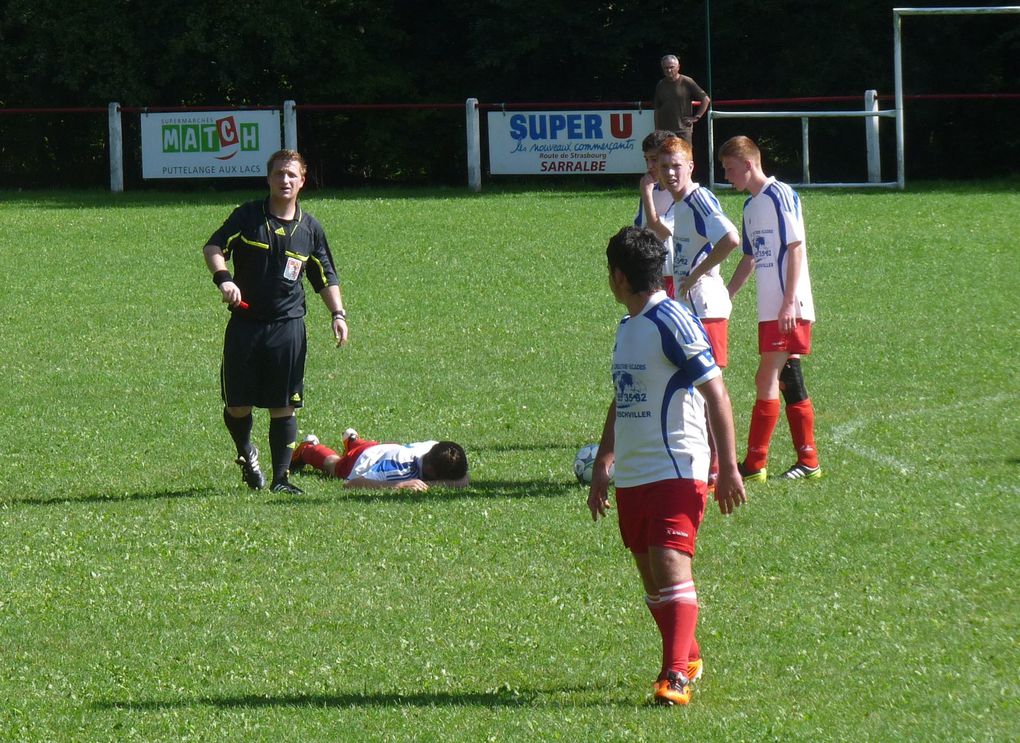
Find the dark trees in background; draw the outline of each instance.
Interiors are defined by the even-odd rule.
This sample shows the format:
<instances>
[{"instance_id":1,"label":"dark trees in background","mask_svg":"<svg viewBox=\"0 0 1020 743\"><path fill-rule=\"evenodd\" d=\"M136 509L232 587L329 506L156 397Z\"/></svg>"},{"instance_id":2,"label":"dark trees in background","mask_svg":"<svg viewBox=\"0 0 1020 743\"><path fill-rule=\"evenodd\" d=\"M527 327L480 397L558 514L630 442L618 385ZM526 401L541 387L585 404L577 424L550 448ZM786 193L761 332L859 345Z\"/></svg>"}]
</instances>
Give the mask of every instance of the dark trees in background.
<instances>
[{"instance_id":1,"label":"dark trees in background","mask_svg":"<svg viewBox=\"0 0 1020 743\"><path fill-rule=\"evenodd\" d=\"M305 0L237 3L179 0L173 3L120 0L89 4L60 0L7 0L0 8L0 107L104 107L112 100L127 106L225 105L311 103L462 103L470 96L485 102L650 100L662 53L680 54L685 72L707 87L715 100L863 94L867 88L893 94L892 1L819 2L714 0L711 4L711 70L707 69L706 2L590 2L559 0ZM426 112L299 113L299 143L314 165L313 180L328 187L357 182L465 183L464 111L454 109ZM906 93L1020 93L1020 15L908 17L903 24ZM908 179L1011 175L1020 169L1020 100L992 101L916 101L906 105ZM0 168L7 186L99 186L108 183L105 115L71 113L0 117ZM816 123L812 122L812 170L817 178L862 179L865 166L861 122ZM721 121L716 140L738 131L765 140L776 170L793 181L799 176L800 134L798 122ZM125 116L128 187L141 181L136 126ZM893 176L892 123L884 120L885 178ZM704 130L694 144L704 150Z\"/></svg>"}]
</instances>

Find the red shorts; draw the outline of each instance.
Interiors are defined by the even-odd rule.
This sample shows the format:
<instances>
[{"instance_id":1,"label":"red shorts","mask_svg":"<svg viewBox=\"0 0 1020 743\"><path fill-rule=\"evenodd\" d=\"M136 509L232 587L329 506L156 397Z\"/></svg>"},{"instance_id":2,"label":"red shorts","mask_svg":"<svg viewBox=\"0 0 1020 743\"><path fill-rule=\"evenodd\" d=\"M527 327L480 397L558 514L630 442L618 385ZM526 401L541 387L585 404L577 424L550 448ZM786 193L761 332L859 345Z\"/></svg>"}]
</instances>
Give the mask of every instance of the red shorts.
<instances>
[{"instance_id":1,"label":"red shorts","mask_svg":"<svg viewBox=\"0 0 1020 743\"><path fill-rule=\"evenodd\" d=\"M717 366L724 369L728 363L728 319L722 318L710 318L701 320L709 339L712 349L714 358Z\"/></svg>"},{"instance_id":2,"label":"red shorts","mask_svg":"<svg viewBox=\"0 0 1020 743\"><path fill-rule=\"evenodd\" d=\"M707 484L701 481L681 479L670 479L633 487L616 489L616 497L620 532L625 546L633 553L642 554L647 553L650 546L659 546L677 550L693 557L695 550L696 535L704 514L707 500Z\"/></svg>"},{"instance_id":3,"label":"red shorts","mask_svg":"<svg viewBox=\"0 0 1020 743\"><path fill-rule=\"evenodd\" d=\"M759 353L774 352L783 352L791 354L808 355L811 351L811 336L812 322L805 320L797 320L795 328L790 334L784 334L780 332L777 320L759 322L758 328Z\"/></svg>"},{"instance_id":4,"label":"red shorts","mask_svg":"<svg viewBox=\"0 0 1020 743\"><path fill-rule=\"evenodd\" d=\"M358 439L353 439L345 443L346 450L334 468L335 476L339 478L345 479L349 476L361 454L368 448L381 443L377 441Z\"/></svg>"},{"instance_id":5,"label":"red shorts","mask_svg":"<svg viewBox=\"0 0 1020 743\"><path fill-rule=\"evenodd\" d=\"M673 275L668 276L663 276L662 281L662 287L670 299L675 299L675 287Z\"/></svg>"}]
</instances>

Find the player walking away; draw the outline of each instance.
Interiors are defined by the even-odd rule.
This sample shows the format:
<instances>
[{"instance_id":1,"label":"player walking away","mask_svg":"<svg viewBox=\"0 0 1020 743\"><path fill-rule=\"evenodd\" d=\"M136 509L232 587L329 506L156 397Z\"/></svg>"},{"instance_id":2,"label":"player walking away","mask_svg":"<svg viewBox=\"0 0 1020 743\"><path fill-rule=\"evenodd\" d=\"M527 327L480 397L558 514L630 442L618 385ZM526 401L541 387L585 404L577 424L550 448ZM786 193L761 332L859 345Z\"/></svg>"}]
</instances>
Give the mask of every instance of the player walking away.
<instances>
[{"instance_id":1,"label":"player walking away","mask_svg":"<svg viewBox=\"0 0 1020 743\"><path fill-rule=\"evenodd\" d=\"M634 225L638 227L648 227L662 240L667 250L667 254L663 267L663 287L670 299L674 297L672 230L671 208L673 203L673 198L665 187L661 179L658 165L659 149L662 143L674 134L665 130L655 130L642 139L642 149L646 165L646 171L639 183L640 198Z\"/></svg>"},{"instance_id":2,"label":"player walking away","mask_svg":"<svg viewBox=\"0 0 1020 743\"><path fill-rule=\"evenodd\" d=\"M464 450L459 444L449 441L428 441L401 445L361 439L354 429L347 429L343 436L343 454L339 453L321 444L316 436L308 434L295 450L291 469L299 470L305 465L309 465L331 477L344 479L346 488L397 488L424 491L431 485L459 488L469 485L467 458Z\"/></svg>"},{"instance_id":3,"label":"player walking away","mask_svg":"<svg viewBox=\"0 0 1020 743\"><path fill-rule=\"evenodd\" d=\"M271 490L278 492L301 493L287 478L297 434L295 410L303 405L303 381L306 352L305 295L301 278L305 275L332 315L332 329L338 347L347 342L348 330L334 263L323 228L317 220L301 208L297 198L305 182L306 165L302 156L295 150L279 150L268 160L269 197L238 206L208 241L204 249L205 262L231 314L225 333L221 377L225 424L234 442L243 481L252 489L261 489L266 482L259 463L259 451L251 441L253 406L270 410L269 441L273 471ZM227 269L227 260L233 260L234 275Z\"/></svg>"},{"instance_id":4,"label":"player walking away","mask_svg":"<svg viewBox=\"0 0 1020 743\"><path fill-rule=\"evenodd\" d=\"M678 287L677 296L701 321L708 335L716 365L722 369L728 365L728 324L732 303L718 266L691 275L696 268L700 268L708 257L717 251L723 256L727 255L740 243L736 228L726 216L713 193L692 180L694 166L692 147L686 140L674 136L665 140L660 148L658 162L661 177L674 203L668 213L672 227L671 243L673 256L674 284ZM709 489L713 488L718 472L718 460L713 451L709 477ZM709 425L709 439L711 444L711 429Z\"/></svg>"},{"instance_id":5,"label":"player walking away","mask_svg":"<svg viewBox=\"0 0 1020 743\"><path fill-rule=\"evenodd\" d=\"M814 409L804 383L800 357L810 353L812 325L815 317L806 250L805 228L799 195L789 186L763 173L759 148L749 137L737 136L724 143L719 153L727 180L738 190L751 193L743 208L743 256L728 285L730 295L734 296L746 282L753 270L756 278L760 361L756 375L757 397L750 424L747 455L740 468L745 481L765 481L770 440L779 418L779 396L781 391L786 403L786 413L798 461L780 476L786 479L815 479L822 475L814 435Z\"/></svg>"},{"instance_id":6,"label":"player walking away","mask_svg":"<svg viewBox=\"0 0 1020 743\"><path fill-rule=\"evenodd\" d=\"M616 497L622 541L633 554L644 587L646 604L656 623L662 639L662 662L654 687L654 702L665 705L686 704L691 700L691 683L701 675L704 666L694 636L699 611L692 569L697 533L706 506L709 447L705 425L706 409L716 435L721 468L714 498L725 515L747 500L737 465L730 399L701 323L684 305L668 298L660 288L663 247L653 232L627 226L610 240L607 250L610 288L616 300L629 310L617 330L612 366L615 398L608 409L587 502L594 521L608 512L609 466L615 463Z\"/></svg>"}]
</instances>

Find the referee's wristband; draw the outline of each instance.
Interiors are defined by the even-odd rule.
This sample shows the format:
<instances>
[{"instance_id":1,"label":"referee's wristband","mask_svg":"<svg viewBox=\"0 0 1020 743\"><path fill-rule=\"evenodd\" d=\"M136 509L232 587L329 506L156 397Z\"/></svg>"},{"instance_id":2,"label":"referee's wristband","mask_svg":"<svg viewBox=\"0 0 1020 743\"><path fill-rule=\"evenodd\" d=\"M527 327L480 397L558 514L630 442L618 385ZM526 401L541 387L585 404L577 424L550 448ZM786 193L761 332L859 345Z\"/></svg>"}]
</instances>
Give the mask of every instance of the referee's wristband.
<instances>
[{"instance_id":1,"label":"referee's wristband","mask_svg":"<svg viewBox=\"0 0 1020 743\"><path fill-rule=\"evenodd\" d=\"M213 273L212 278L213 283L217 286L219 286L226 282L233 280L231 273L227 270L219 270Z\"/></svg>"},{"instance_id":2,"label":"referee's wristband","mask_svg":"<svg viewBox=\"0 0 1020 743\"><path fill-rule=\"evenodd\" d=\"M342 310L337 310L332 312L332 320L341 319L346 320L346 311Z\"/></svg>"}]
</instances>

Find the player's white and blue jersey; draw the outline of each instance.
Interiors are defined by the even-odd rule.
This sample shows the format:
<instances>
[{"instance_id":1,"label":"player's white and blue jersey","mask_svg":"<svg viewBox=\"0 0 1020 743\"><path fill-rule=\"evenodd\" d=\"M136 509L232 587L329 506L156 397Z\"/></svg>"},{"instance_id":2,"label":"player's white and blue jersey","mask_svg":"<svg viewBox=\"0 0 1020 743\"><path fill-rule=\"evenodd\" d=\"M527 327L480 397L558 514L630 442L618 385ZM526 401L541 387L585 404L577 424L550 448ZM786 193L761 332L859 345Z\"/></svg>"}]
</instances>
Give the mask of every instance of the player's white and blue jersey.
<instances>
[{"instance_id":1,"label":"player's white and blue jersey","mask_svg":"<svg viewBox=\"0 0 1020 743\"><path fill-rule=\"evenodd\" d=\"M676 287L701 262L711 253L714 244L731 232L736 233L736 227L725 215L718 200L710 190L693 183L693 190L672 206L671 213L673 228L673 274ZM699 318L727 319L733 306L718 266L703 276L685 296L676 298L689 306Z\"/></svg>"},{"instance_id":2,"label":"player's white and blue jersey","mask_svg":"<svg viewBox=\"0 0 1020 743\"><path fill-rule=\"evenodd\" d=\"M777 320L785 289L788 246L799 241L804 251L795 304L798 318L814 322L815 317L807 257L804 222L799 195L788 185L770 176L758 194L747 199L743 211L743 232L742 247L744 254L754 258L758 306L758 318L760 322Z\"/></svg>"},{"instance_id":3,"label":"player's white and blue jersey","mask_svg":"<svg viewBox=\"0 0 1020 743\"><path fill-rule=\"evenodd\" d=\"M652 195L653 203L661 221L668 229L672 230L672 223L671 208L673 204L673 199L670 193L657 184L653 188ZM664 263L663 276L672 276L674 271L673 264L673 251L672 242L668 239L662 242L667 249L667 255ZM643 206L643 201L639 200L638 209L634 221L634 226L642 228L647 227L648 221Z\"/></svg>"},{"instance_id":4,"label":"player's white and blue jersey","mask_svg":"<svg viewBox=\"0 0 1020 743\"><path fill-rule=\"evenodd\" d=\"M694 387L722 374L712 355L710 343L700 322L685 305L667 298L664 291L654 293L639 315L622 319L617 331L612 370L616 399L615 444L615 480L618 487L629 487L676 478L708 480L709 452L705 420L704 399Z\"/></svg>"},{"instance_id":5,"label":"player's white and blue jersey","mask_svg":"<svg viewBox=\"0 0 1020 743\"><path fill-rule=\"evenodd\" d=\"M358 458L347 479L362 478L379 481L394 482L412 479L422 479L421 460L438 442L434 440L403 445L397 444L379 444L368 447Z\"/></svg>"}]
</instances>

